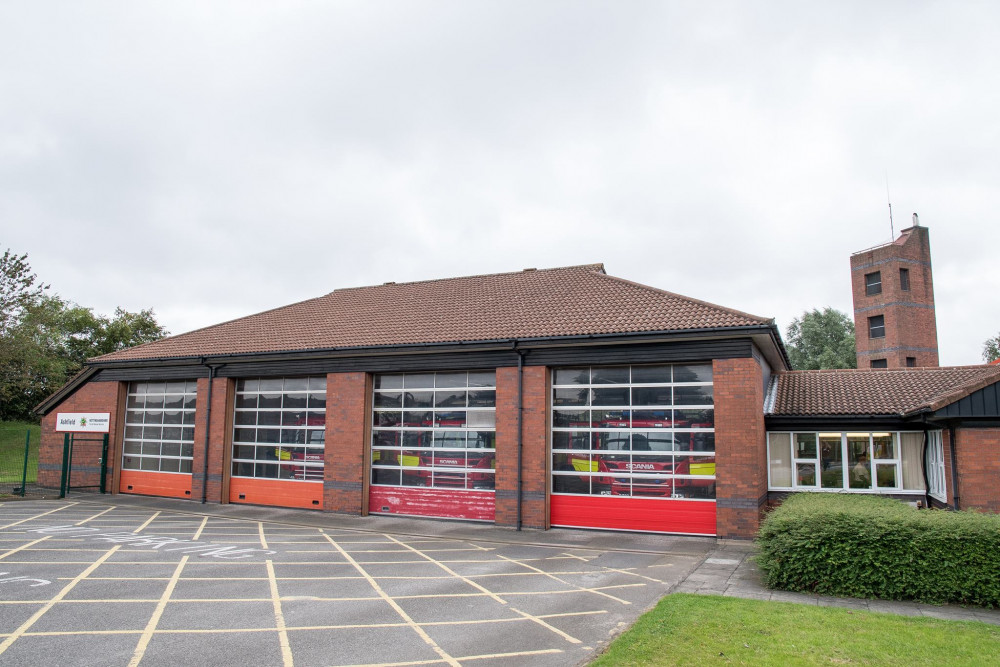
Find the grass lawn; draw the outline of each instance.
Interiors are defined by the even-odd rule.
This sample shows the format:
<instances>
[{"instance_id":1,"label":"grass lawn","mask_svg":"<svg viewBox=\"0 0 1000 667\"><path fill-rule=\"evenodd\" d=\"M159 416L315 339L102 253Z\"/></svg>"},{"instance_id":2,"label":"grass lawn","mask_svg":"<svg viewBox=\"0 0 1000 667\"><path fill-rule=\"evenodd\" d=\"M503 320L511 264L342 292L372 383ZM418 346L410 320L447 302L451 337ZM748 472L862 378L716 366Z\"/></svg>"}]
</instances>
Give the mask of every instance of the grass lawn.
<instances>
[{"instance_id":1,"label":"grass lawn","mask_svg":"<svg viewBox=\"0 0 1000 667\"><path fill-rule=\"evenodd\" d=\"M36 423L0 421L0 488L0 492L9 491L8 486L14 485L19 486L22 478L24 457L25 433L30 430L30 443L28 467L28 483L36 482L40 426Z\"/></svg>"},{"instance_id":2,"label":"grass lawn","mask_svg":"<svg viewBox=\"0 0 1000 667\"><path fill-rule=\"evenodd\" d=\"M591 665L694 665L717 664L774 665L855 664L878 665L1000 665L1000 627L984 623L947 621L827 607L702 595L674 594L666 597L652 610L641 617L633 627L612 643L607 652Z\"/></svg>"}]
</instances>

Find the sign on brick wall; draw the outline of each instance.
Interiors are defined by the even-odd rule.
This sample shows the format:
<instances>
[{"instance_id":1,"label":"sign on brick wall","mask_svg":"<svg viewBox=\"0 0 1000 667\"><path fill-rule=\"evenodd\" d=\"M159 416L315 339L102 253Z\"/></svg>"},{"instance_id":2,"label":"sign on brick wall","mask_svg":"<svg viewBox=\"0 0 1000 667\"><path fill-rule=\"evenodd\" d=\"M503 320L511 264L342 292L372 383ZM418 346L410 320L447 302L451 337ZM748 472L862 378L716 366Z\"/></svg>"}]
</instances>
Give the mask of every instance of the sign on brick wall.
<instances>
[{"instance_id":1,"label":"sign on brick wall","mask_svg":"<svg viewBox=\"0 0 1000 667\"><path fill-rule=\"evenodd\" d=\"M108 433L110 425L110 413L57 413L56 431L61 432L89 432Z\"/></svg>"}]
</instances>

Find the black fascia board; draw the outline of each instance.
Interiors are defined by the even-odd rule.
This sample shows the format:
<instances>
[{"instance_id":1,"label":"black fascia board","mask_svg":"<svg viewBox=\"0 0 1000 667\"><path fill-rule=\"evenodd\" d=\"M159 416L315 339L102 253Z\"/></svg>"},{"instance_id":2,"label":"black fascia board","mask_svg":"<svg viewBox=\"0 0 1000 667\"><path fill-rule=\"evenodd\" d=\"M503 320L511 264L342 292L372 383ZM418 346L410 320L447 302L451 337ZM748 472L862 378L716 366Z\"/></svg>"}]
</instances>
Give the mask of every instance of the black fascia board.
<instances>
[{"instance_id":1,"label":"black fascia board","mask_svg":"<svg viewBox=\"0 0 1000 667\"><path fill-rule=\"evenodd\" d=\"M641 341L646 342L681 340L691 338L741 338L768 332L773 338L777 330L774 324L756 326L600 334L588 334L572 336L535 337L466 341L457 341L368 346L358 346L225 354L210 354L152 358L100 361L95 359L87 362L88 367L103 368L157 366L172 364L237 363L300 358L305 359L335 356L385 356L420 353L430 354L460 351L491 351L566 346L602 344L627 344ZM785 357L783 346L777 344L779 337L775 344Z\"/></svg>"},{"instance_id":2,"label":"black fascia board","mask_svg":"<svg viewBox=\"0 0 1000 667\"><path fill-rule=\"evenodd\" d=\"M857 414L853 415L835 414L826 415L765 415L765 425L767 430L794 430L800 427L814 429L825 427L848 427L883 428L887 429L912 427L920 423L899 415L885 414Z\"/></svg>"}]
</instances>

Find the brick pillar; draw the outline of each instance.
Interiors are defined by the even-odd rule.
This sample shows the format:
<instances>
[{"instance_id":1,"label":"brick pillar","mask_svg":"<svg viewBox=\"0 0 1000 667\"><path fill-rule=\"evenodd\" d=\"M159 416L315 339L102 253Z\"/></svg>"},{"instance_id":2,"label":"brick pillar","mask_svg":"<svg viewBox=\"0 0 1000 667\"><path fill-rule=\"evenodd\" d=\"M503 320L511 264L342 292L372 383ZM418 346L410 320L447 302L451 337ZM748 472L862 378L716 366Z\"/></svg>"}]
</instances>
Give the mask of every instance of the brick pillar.
<instances>
[{"instance_id":1,"label":"brick pillar","mask_svg":"<svg viewBox=\"0 0 1000 667\"><path fill-rule=\"evenodd\" d=\"M224 462L230 459L226 450L231 444L232 380L217 377L212 382L211 424L209 430L207 492L206 501L213 503L228 502L228 497L224 497L223 470ZM205 437L208 414L208 400L209 378L199 378L197 382L197 394L192 471L192 489L191 498L199 503L202 499L205 467Z\"/></svg>"},{"instance_id":2,"label":"brick pillar","mask_svg":"<svg viewBox=\"0 0 1000 667\"><path fill-rule=\"evenodd\" d=\"M713 371L715 406L715 434L717 465L717 534L719 538L752 539L759 527L761 511L767 501L766 438L763 410L764 391L762 369L754 358L714 360Z\"/></svg>"},{"instance_id":3,"label":"brick pillar","mask_svg":"<svg viewBox=\"0 0 1000 667\"><path fill-rule=\"evenodd\" d=\"M324 510L334 512L350 514L367 514L366 457L370 415L369 398L371 394L371 381L365 372L327 374L326 426L325 434Z\"/></svg>"},{"instance_id":4,"label":"brick pillar","mask_svg":"<svg viewBox=\"0 0 1000 667\"><path fill-rule=\"evenodd\" d=\"M548 477L548 375L546 366L524 366L523 371L522 456L522 498L521 513L522 527L544 529L549 528ZM517 514L518 402L518 367L497 368L496 525L515 526Z\"/></svg>"},{"instance_id":5,"label":"brick pillar","mask_svg":"<svg viewBox=\"0 0 1000 667\"><path fill-rule=\"evenodd\" d=\"M109 438L109 457L106 481L110 492L112 484L115 442L121 440L123 428L119 420L119 382L88 382L81 386L41 420L41 427L37 483L41 486L58 489L60 485L63 451L64 433L56 431L57 413L110 413ZM74 447L73 467L71 481L74 486L99 485L102 443L79 441ZM102 434L93 433L78 434L80 438L98 440ZM23 447L23 431L19 442Z\"/></svg>"},{"instance_id":6,"label":"brick pillar","mask_svg":"<svg viewBox=\"0 0 1000 667\"><path fill-rule=\"evenodd\" d=\"M973 509L995 513L1000 512L1000 499L997 492L1000 487L1000 428L970 428L960 427L956 429L959 496L960 509ZM946 449L945 458L947 468L946 472L950 475L950 451ZM952 486L952 480L948 477L948 486Z\"/></svg>"}]
</instances>

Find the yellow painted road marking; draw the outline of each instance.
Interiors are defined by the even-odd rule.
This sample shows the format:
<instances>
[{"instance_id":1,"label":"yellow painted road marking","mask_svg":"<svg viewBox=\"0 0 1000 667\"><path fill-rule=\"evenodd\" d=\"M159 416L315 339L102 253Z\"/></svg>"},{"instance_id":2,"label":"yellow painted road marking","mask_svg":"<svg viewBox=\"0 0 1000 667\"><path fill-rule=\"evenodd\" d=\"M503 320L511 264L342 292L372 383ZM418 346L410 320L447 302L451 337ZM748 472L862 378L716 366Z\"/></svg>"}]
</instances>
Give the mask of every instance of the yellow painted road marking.
<instances>
[{"instance_id":1,"label":"yellow painted road marking","mask_svg":"<svg viewBox=\"0 0 1000 667\"><path fill-rule=\"evenodd\" d=\"M575 638L546 622L540 618L522 611L518 609L511 607L511 610L519 614L526 619L531 621L549 630L562 637L571 643L576 644L582 644L581 640Z\"/></svg>"},{"instance_id":2,"label":"yellow painted road marking","mask_svg":"<svg viewBox=\"0 0 1000 667\"><path fill-rule=\"evenodd\" d=\"M258 522L259 538L262 548L266 550L269 549L265 536L264 531L264 526L263 522Z\"/></svg>"},{"instance_id":3,"label":"yellow painted road marking","mask_svg":"<svg viewBox=\"0 0 1000 667\"><path fill-rule=\"evenodd\" d=\"M460 663L441 648L399 605L396 601L383 590L375 579L365 570L336 542L328 536L321 532L326 538L341 554L346 559L367 579L369 583L382 599L386 601L423 640L429 646L447 663L455 667L460 667Z\"/></svg>"},{"instance_id":4,"label":"yellow painted road marking","mask_svg":"<svg viewBox=\"0 0 1000 667\"><path fill-rule=\"evenodd\" d=\"M423 557L428 561L436 565L450 575L463 581L467 584L486 594L499 603L504 605L508 604L501 597L468 578L460 575L445 565L413 547L412 547L401 542L394 537L387 534L387 538L405 547L415 553Z\"/></svg>"},{"instance_id":5,"label":"yellow painted road marking","mask_svg":"<svg viewBox=\"0 0 1000 667\"><path fill-rule=\"evenodd\" d=\"M582 587L571 583L533 566L527 564L522 561L518 561L502 555L497 556L506 561L520 565L554 580L574 588L579 591L584 591L603 596L616 601L624 605L630 605L630 602L603 592L600 588L611 588L613 587L588 588ZM636 584L640 586L643 584Z\"/></svg>"},{"instance_id":6,"label":"yellow painted road marking","mask_svg":"<svg viewBox=\"0 0 1000 667\"><path fill-rule=\"evenodd\" d=\"M133 533L139 533L149 525L159 516L161 512L157 511L146 521L140 526L133 531Z\"/></svg>"},{"instance_id":7,"label":"yellow painted road marking","mask_svg":"<svg viewBox=\"0 0 1000 667\"><path fill-rule=\"evenodd\" d=\"M88 518L83 520L76 523L77 526L82 525L107 513L112 511L112 510L116 509L114 505Z\"/></svg>"},{"instance_id":8,"label":"yellow painted road marking","mask_svg":"<svg viewBox=\"0 0 1000 667\"><path fill-rule=\"evenodd\" d=\"M194 535L191 539L194 541L198 540L206 526L208 521L208 516L205 516L202 520L197 530Z\"/></svg>"},{"instance_id":9,"label":"yellow painted road marking","mask_svg":"<svg viewBox=\"0 0 1000 667\"><path fill-rule=\"evenodd\" d=\"M52 536L46 536L28 543L14 549L12 549L0 555L0 559L6 558L8 556L18 552L29 548L34 545L49 539Z\"/></svg>"},{"instance_id":10,"label":"yellow painted road marking","mask_svg":"<svg viewBox=\"0 0 1000 667\"><path fill-rule=\"evenodd\" d=\"M486 660L519 657L564 653L558 649L545 649L540 650L506 653L487 654L481 655L465 656L455 659L461 661ZM350 666L351 667L406 667L424 665L438 664L444 662L443 660L421 660L415 661L389 663L369 663Z\"/></svg>"},{"instance_id":11,"label":"yellow painted road marking","mask_svg":"<svg viewBox=\"0 0 1000 667\"><path fill-rule=\"evenodd\" d=\"M180 577L182 571L190 556L184 555L174 572L141 636L128 667L137 667L141 661L165 608Z\"/></svg>"},{"instance_id":12,"label":"yellow painted road marking","mask_svg":"<svg viewBox=\"0 0 1000 667\"><path fill-rule=\"evenodd\" d=\"M63 599L76 585L94 571L117 551L121 545L116 545L109 550L100 558L94 562L71 582L64 587L61 591L5 639L0 645L0 656L4 653L15 641L57 603Z\"/></svg>"},{"instance_id":13,"label":"yellow painted road marking","mask_svg":"<svg viewBox=\"0 0 1000 667\"><path fill-rule=\"evenodd\" d=\"M39 518L62 510L75 505L79 503L73 502L41 514L31 516L31 517L2 526L0 526L0 531L30 521L34 520Z\"/></svg>"},{"instance_id":14,"label":"yellow painted road marking","mask_svg":"<svg viewBox=\"0 0 1000 667\"><path fill-rule=\"evenodd\" d=\"M268 559L266 563L269 581L272 602L279 637L284 667L293 667L293 658L290 647L288 635L283 614L272 560ZM261 526L261 541L267 549L266 542L264 541L262 523Z\"/></svg>"}]
</instances>

